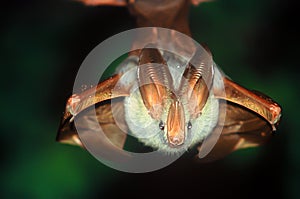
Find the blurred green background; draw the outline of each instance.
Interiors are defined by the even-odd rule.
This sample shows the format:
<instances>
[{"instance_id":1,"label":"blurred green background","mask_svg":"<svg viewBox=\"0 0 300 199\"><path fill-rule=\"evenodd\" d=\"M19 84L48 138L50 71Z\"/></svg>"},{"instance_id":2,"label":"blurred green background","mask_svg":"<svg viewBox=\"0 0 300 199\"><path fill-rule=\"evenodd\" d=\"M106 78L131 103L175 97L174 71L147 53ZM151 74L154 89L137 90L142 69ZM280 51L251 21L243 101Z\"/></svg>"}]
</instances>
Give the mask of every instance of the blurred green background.
<instances>
[{"instance_id":1,"label":"blurred green background","mask_svg":"<svg viewBox=\"0 0 300 199\"><path fill-rule=\"evenodd\" d=\"M191 9L190 18L193 35L197 41L207 43L213 53L215 61L228 76L245 87L261 91L276 100L283 108L283 118L278 130L269 144L262 147L236 152L224 159L210 164L196 164L188 157L184 157L166 168L155 172L143 174L132 174L124 173L108 168L96 160L86 151L80 148L56 143L55 138L61 116L67 99L71 92L76 73L86 55L98 44L110 36L134 27L134 21L125 8L109 7L87 7L79 3L68 0L34 0L20 1L14 0L1 2L1 78L2 92L0 100L1 108L1 187L0 198L110 198L114 197L165 198L173 197L224 198L286 198L295 199L300 198L300 141L298 112L299 86L299 32L295 30L300 25L296 15L300 8L297 1L287 0L217 0Z\"/></svg>"}]
</instances>

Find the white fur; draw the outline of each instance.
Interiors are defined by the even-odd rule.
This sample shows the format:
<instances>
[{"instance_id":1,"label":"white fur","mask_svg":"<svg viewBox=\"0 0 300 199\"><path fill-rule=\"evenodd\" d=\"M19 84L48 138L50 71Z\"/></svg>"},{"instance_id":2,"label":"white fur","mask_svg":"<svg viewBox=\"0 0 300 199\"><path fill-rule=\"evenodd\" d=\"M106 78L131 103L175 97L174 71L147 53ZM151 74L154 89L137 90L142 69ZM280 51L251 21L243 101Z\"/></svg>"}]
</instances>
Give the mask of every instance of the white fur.
<instances>
[{"instance_id":1,"label":"white fur","mask_svg":"<svg viewBox=\"0 0 300 199\"><path fill-rule=\"evenodd\" d=\"M168 154L175 154L183 152L187 150L194 145L202 141L211 133L213 129L216 125L218 121L219 109L219 101L214 96L212 92L210 94L206 104L203 109L201 114L197 119L191 120L192 128L189 130L187 130L187 138L182 146L175 148L170 147L167 142L167 137L165 132L159 129L159 121L153 119L148 113L148 111L144 105L140 92L138 88L137 80L136 79L131 91L130 96L126 97L124 102L125 108L125 116L128 126L131 131L132 135L136 137L140 141L146 145ZM170 68L170 69L174 82L175 89L178 85L182 71L178 72L174 68ZM186 124L185 128L187 129L187 124L189 120L189 116L187 104L183 103L186 119ZM162 121L166 122L168 106L166 106L166 110L163 110ZM127 82L128 78L122 80ZM134 74L135 69L130 73ZM133 78L130 74L130 79ZM217 83L215 79L214 84ZM167 129L166 125L164 129Z\"/></svg>"}]
</instances>

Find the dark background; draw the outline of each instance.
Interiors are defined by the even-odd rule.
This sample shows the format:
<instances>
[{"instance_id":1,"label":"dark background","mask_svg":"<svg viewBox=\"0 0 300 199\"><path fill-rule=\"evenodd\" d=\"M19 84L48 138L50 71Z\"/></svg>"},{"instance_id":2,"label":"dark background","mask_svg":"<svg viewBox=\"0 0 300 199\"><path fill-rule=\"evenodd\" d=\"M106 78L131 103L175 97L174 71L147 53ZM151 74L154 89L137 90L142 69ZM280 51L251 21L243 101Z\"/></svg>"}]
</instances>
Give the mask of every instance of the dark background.
<instances>
[{"instance_id":1,"label":"dark background","mask_svg":"<svg viewBox=\"0 0 300 199\"><path fill-rule=\"evenodd\" d=\"M130 198L180 198L300 198L300 142L298 105L300 96L298 83L299 75L299 32L295 30L299 24L297 16L300 8L296 1L288 0L217 0L191 9L190 18L193 35L197 41L207 43L213 53L215 61L231 79L249 88L262 91L277 101L283 108L283 116L279 129L269 144L258 148L245 150L234 153L222 160L208 164L196 164L188 157L183 157L171 165L161 170L144 174L129 174L110 169L95 159L86 151L80 148L56 143L55 138L66 99L70 96L77 70L88 53L98 44L110 36L134 27L134 19L130 17L126 8L106 7L87 7L79 3L68 0L36 0L1 2L1 80L1 159L1 185L0 198L110 198L114 196Z\"/></svg>"}]
</instances>

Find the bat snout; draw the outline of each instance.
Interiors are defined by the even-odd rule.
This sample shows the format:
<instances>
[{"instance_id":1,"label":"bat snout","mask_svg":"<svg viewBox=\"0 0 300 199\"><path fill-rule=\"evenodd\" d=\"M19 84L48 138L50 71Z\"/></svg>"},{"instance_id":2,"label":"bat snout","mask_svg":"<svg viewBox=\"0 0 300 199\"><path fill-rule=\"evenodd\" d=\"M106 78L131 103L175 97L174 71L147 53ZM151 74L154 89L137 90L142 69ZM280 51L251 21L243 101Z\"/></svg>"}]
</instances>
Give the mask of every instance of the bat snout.
<instances>
[{"instance_id":1,"label":"bat snout","mask_svg":"<svg viewBox=\"0 0 300 199\"><path fill-rule=\"evenodd\" d=\"M184 137L169 137L169 139L168 139L170 147L175 147L173 148L180 146L184 144Z\"/></svg>"},{"instance_id":2,"label":"bat snout","mask_svg":"<svg viewBox=\"0 0 300 199\"><path fill-rule=\"evenodd\" d=\"M171 147L177 147L183 144L184 144L185 138L185 132L184 128L185 124L185 117L183 107L180 101L176 100L174 100L171 104L169 109L167 121L167 132L168 142Z\"/></svg>"}]
</instances>

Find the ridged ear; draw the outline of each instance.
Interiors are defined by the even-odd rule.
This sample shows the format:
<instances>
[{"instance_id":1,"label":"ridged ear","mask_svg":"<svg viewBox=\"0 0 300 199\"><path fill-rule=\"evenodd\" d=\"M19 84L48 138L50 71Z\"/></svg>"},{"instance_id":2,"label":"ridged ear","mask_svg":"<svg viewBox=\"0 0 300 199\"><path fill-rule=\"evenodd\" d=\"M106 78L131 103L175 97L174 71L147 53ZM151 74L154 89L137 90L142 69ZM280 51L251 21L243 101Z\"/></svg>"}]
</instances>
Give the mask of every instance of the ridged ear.
<instances>
[{"instance_id":1,"label":"ridged ear","mask_svg":"<svg viewBox=\"0 0 300 199\"><path fill-rule=\"evenodd\" d=\"M200 115L202 110L205 105L209 95L209 91L212 85L213 73L213 63L212 56L203 49L203 48L198 47L192 58L189 62L183 74L180 85L179 90L181 97L185 100L188 105L189 112L192 119L196 118Z\"/></svg>"},{"instance_id":2,"label":"ridged ear","mask_svg":"<svg viewBox=\"0 0 300 199\"><path fill-rule=\"evenodd\" d=\"M159 120L161 116L163 109L165 99L169 98L171 94L173 82L172 81L172 77L166 62L157 48L153 44L149 44L142 49L139 57L138 72L138 82L141 95L145 106L149 112L153 119Z\"/></svg>"}]
</instances>

